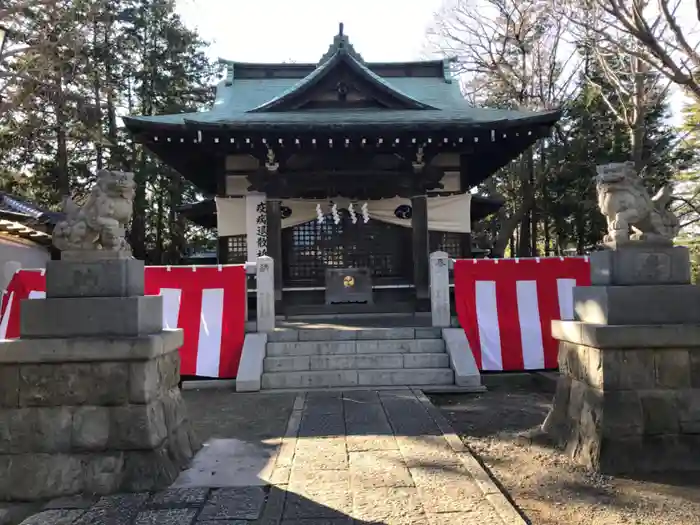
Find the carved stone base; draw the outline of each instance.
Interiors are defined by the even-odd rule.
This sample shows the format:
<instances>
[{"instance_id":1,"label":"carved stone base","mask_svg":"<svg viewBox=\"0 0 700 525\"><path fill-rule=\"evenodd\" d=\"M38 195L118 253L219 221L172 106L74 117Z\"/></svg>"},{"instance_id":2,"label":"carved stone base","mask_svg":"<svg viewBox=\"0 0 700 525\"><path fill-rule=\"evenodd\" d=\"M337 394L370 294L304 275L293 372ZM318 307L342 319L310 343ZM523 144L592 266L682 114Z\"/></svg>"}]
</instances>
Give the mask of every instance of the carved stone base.
<instances>
[{"instance_id":1,"label":"carved stone base","mask_svg":"<svg viewBox=\"0 0 700 525\"><path fill-rule=\"evenodd\" d=\"M176 330L138 338L24 339L0 342L0 473L0 500L34 500L79 494L106 494L115 492L158 490L171 484L199 447L190 428L183 399L177 386L179 379L179 356L177 350L182 345L182 331Z\"/></svg>"},{"instance_id":2,"label":"carved stone base","mask_svg":"<svg viewBox=\"0 0 700 525\"><path fill-rule=\"evenodd\" d=\"M161 296L141 296L126 297L72 297L23 300L21 304L20 329L20 336L30 338L73 337L133 337L159 333L162 329L162 319L163 305Z\"/></svg>"},{"instance_id":3,"label":"carved stone base","mask_svg":"<svg viewBox=\"0 0 700 525\"><path fill-rule=\"evenodd\" d=\"M700 287L688 284L682 285L602 286L574 287L573 292L575 320L588 323L610 325L645 325L693 323L700 320Z\"/></svg>"},{"instance_id":4,"label":"carved stone base","mask_svg":"<svg viewBox=\"0 0 700 525\"><path fill-rule=\"evenodd\" d=\"M632 326L599 326L570 321L553 322L553 333L560 341L559 357L560 375L552 409L543 425L543 430L555 439L578 462L589 468L605 473L630 473L685 470L700 471L700 456L695 452L700 446L700 325Z\"/></svg>"},{"instance_id":5,"label":"carved stone base","mask_svg":"<svg viewBox=\"0 0 700 525\"><path fill-rule=\"evenodd\" d=\"M113 258L101 260L71 260L48 261L46 267L46 298L103 297L127 297L144 295L144 262L133 258L122 258L117 255ZM123 252L106 252L114 254L120 254Z\"/></svg>"},{"instance_id":6,"label":"carved stone base","mask_svg":"<svg viewBox=\"0 0 700 525\"><path fill-rule=\"evenodd\" d=\"M691 283L690 260L688 248L680 246L669 246L643 242L632 242L619 249L594 252L590 255L591 275L591 284L607 286L612 285L625 285L686 284Z\"/></svg>"}]
</instances>

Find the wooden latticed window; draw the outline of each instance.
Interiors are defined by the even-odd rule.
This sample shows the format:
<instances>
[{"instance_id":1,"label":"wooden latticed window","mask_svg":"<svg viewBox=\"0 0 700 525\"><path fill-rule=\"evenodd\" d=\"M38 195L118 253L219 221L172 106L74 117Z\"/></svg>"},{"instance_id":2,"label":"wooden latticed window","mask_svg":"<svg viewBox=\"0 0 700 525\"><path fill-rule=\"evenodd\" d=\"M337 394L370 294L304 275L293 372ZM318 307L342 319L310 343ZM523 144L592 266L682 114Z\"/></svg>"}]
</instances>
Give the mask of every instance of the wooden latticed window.
<instances>
[{"instance_id":1,"label":"wooden latticed window","mask_svg":"<svg viewBox=\"0 0 700 525\"><path fill-rule=\"evenodd\" d=\"M353 223L347 211L340 209L339 213L341 220L336 225L331 214L326 215L322 224L315 220L283 230L284 276L286 282L317 284L325 283L325 268L369 268L374 279L400 280L410 278L412 274L411 229L372 220L365 224L361 217L357 217L357 222Z\"/></svg>"},{"instance_id":2,"label":"wooden latticed window","mask_svg":"<svg viewBox=\"0 0 700 525\"><path fill-rule=\"evenodd\" d=\"M447 253L452 258L462 258L462 244L463 238L462 233L434 231L429 231L429 245L430 253L437 251L442 251Z\"/></svg>"},{"instance_id":3,"label":"wooden latticed window","mask_svg":"<svg viewBox=\"0 0 700 525\"><path fill-rule=\"evenodd\" d=\"M244 233L244 235L229 236L227 239L228 243L228 255L226 264L245 264L247 257L247 237Z\"/></svg>"}]
</instances>

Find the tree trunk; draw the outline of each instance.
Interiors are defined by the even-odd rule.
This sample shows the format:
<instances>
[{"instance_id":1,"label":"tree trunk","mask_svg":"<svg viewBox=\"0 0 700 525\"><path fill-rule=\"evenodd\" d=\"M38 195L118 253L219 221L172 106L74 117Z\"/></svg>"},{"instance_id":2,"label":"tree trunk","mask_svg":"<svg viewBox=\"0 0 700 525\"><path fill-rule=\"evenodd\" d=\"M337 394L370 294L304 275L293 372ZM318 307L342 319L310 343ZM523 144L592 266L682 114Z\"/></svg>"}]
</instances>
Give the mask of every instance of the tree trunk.
<instances>
[{"instance_id":1,"label":"tree trunk","mask_svg":"<svg viewBox=\"0 0 700 525\"><path fill-rule=\"evenodd\" d=\"M104 162L103 139L102 116L102 109L101 92L102 88L97 64L102 61L96 58L93 61L92 67L93 69L93 89L94 101L96 112L99 116L97 120L97 140L95 140L96 168L99 170L103 169ZM93 53L97 53L99 48L98 41L98 30L99 26L96 20L93 24L93 40L92 38ZM96 124L90 120L89 125Z\"/></svg>"},{"instance_id":2,"label":"tree trunk","mask_svg":"<svg viewBox=\"0 0 700 525\"><path fill-rule=\"evenodd\" d=\"M631 57L632 65L632 70L634 73L634 91L631 102L632 106L631 111L632 119L629 130L631 159L634 163L635 169L637 173L641 173L644 167L644 152L645 120L647 109L647 100L648 94L646 88L646 78L648 70L648 66L643 61L636 57Z\"/></svg>"},{"instance_id":3,"label":"tree trunk","mask_svg":"<svg viewBox=\"0 0 700 525\"><path fill-rule=\"evenodd\" d=\"M179 173L173 172L169 178L169 210L168 223L170 226L170 241L168 255L168 262L171 264L177 264L181 261L184 250L185 241L184 236L185 228L184 219L181 215L176 213L177 208L182 205L182 191L183 189L182 178Z\"/></svg>"},{"instance_id":4,"label":"tree trunk","mask_svg":"<svg viewBox=\"0 0 700 525\"><path fill-rule=\"evenodd\" d=\"M164 232L165 220L164 199L166 190L163 186L164 178L163 174L157 177L157 182L156 186L158 189L157 205L155 230L156 234L154 259L160 264L162 264L164 260Z\"/></svg>"},{"instance_id":5,"label":"tree trunk","mask_svg":"<svg viewBox=\"0 0 700 525\"><path fill-rule=\"evenodd\" d=\"M576 230L577 248L577 254L582 255L585 250L585 233L586 227L584 215L581 210L577 210L575 217Z\"/></svg>"},{"instance_id":6,"label":"tree trunk","mask_svg":"<svg viewBox=\"0 0 700 525\"><path fill-rule=\"evenodd\" d=\"M524 155L521 161L521 170L522 194L523 202L528 204L522 216L521 230L517 255L520 257L528 257L532 255L532 237L531 233L532 227L532 222L531 213L535 200L534 173L533 171L534 167L533 150L531 147Z\"/></svg>"},{"instance_id":7,"label":"tree trunk","mask_svg":"<svg viewBox=\"0 0 700 525\"><path fill-rule=\"evenodd\" d=\"M523 218L528 212L532 204L531 200L523 199L520 205L511 216L505 219L502 224L492 250L492 255L494 258L499 257L503 257L509 241L514 235L519 224L522 222ZM522 228L516 241L518 246L522 246ZM511 255L516 254L515 250L512 250Z\"/></svg>"},{"instance_id":8,"label":"tree trunk","mask_svg":"<svg viewBox=\"0 0 700 525\"><path fill-rule=\"evenodd\" d=\"M67 120L64 109L64 96L62 75L60 73L56 78L54 107L56 123L56 141L57 139L55 189L60 197L70 196L70 183L68 169L68 162L67 141L66 124Z\"/></svg>"}]
</instances>

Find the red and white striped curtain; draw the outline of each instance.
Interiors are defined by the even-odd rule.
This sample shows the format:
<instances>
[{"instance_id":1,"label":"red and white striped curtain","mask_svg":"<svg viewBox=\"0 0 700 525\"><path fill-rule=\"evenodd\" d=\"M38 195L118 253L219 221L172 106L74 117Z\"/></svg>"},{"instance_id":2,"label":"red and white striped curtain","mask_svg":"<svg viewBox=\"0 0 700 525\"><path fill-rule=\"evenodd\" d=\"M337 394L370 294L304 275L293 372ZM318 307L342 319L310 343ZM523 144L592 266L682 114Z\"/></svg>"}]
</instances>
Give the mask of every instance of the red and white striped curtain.
<instances>
[{"instance_id":1,"label":"red and white striped curtain","mask_svg":"<svg viewBox=\"0 0 700 525\"><path fill-rule=\"evenodd\" d=\"M245 268L241 265L229 266L211 266L145 267L145 291L147 295L163 295L163 328L183 328L185 342L180 350L182 375L221 378L236 378L245 335L245 316L247 299ZM2 298L0 337L9 339L19 337L20 311L20 300L45 297L45 278L43 270L21 270L15 274Z\"/></svg>"},{"instance_id":2,"label":"red and white striped curtain","mask_svg":"<svg viewBox=\"0 0 700 525\"><path fill-rule=\"evenodd\" d=\"M558 342L551 337L551 321L557 319L573 319L573 286L590 286L590 272L588 259L583 257L553 257L549 258L510 259L473 259L456 261L454 270L455 298L458 319L465 332L479 369L483 371L514 371L552 369L557 368Z\"/></svg>"}]
</instances>

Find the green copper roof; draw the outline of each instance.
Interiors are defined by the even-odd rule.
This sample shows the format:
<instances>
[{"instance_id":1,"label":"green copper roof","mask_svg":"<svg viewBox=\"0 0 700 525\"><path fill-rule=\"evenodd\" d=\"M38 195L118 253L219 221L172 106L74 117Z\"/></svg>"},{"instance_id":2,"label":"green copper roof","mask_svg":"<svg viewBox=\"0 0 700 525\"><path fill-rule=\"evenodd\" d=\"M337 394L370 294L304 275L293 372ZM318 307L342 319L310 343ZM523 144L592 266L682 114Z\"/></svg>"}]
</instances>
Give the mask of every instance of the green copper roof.
<instances>
[{"instance_id":1,"label":"green copper roof","mask_svg":"<svg viewBox=\"0 0 700 525\"><path fill-rule=\"evenodd\" d=\"M342 61L383 91L393 96L404 103L412 109L436 109L428 104L406 94L378 75L373 72L363 64L362 60L351 47L346 47L346 42L336 37L336 41L329 51L334 53L329 57L327 53L314 71L276 97L250 111L264 111L273 109L281 104L290 97L308 89L321 80ZM342 37L342 24L340 36Z\"/></svg>"},{"instance_id":2,"label":"green copper roof","mask_svg":"<svg viewBox=\"0 0 700 525\"><path fill-rule=\"evenodd\" d=\"M559 118L559 111L535 113L531 112L476 108L469 105L461 94L458 84L443 73L444 61L388 64L365 63L349 43L341 28L332 45L316 67L304 64L268 65L228 62L228 75L218 84L215 101L210 111L145 117L126 117L125 124L133 131L153 127L200 128L221 127L234 130L297 129L325 128L342 129L370 126L400 128L419 127L429 129L462 127L466 129L486 127L503 128L514 126L551 125ZM314 85L339 63L344 63L383 92L399 101L405 109L333 109L281 110L278 106L287 99ZM435 75L430 74L383 77L376 72L393 66L395 70L408 69L421 65L428 66L436 71ZM237 67L240 71L256 69L260 74L236 75ZM294 76L284 72L295 68L303 73ZM278 73L284 78L275 78Z\"/></svg>"}]
</instances>

